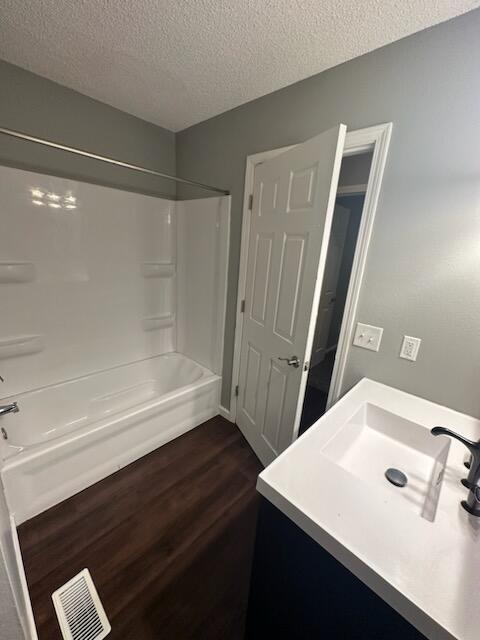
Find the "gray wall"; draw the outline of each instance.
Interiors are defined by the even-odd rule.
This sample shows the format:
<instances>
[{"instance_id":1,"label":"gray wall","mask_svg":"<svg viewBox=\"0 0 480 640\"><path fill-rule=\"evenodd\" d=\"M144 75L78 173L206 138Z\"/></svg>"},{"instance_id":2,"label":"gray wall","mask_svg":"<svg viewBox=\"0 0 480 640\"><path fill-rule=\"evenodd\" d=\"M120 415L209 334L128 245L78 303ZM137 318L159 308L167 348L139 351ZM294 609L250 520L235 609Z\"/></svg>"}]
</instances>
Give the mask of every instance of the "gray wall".
<instances>
[{"instance_id":1,"label":"gray wall","mask_svg":"<svg viewBox=\"0 0 480 640\"><path fill-rule=\"evenodd\" d=\"M15 603L8 578L3 557L0 554L0 638L7 640L20 640L24 637L18 617Z\"/></svg>"},{"instance_id":2,"label":"gray wall","mask_svg":"<svg viewBox=\"0 0 480 640\"><path fill-rule=\"evenodd\" d=\"M223 401L228 406L233 343L245 158L249 154L302 141L343 121L351 130L391 120L395 126L358 311L358 320L384 327L384 337L379 354L351 347L345 381L345 390L366 376L480 417L480 187L479 164L480 132L480 9L456 19L410 37L240 107L177 134L177 171L194 179L221 184L232 190L233 204ZM418 361L413 363L397 358L403 333L423 338Z\"/></svg>"},{"instance_id":3,"label":"gray wall","mask_svg":"<svg viewBox=\"0 0 480 640\"><path fill-rule=\"evenodd\" d=\"M26 618L21 595L22 593L19 575L16 569L15 554L10 526L9 514L3 490L3 486L0 486L0 640L19 640L24 637L20 624L19 612L24 622ZM20 611L17 612L15 601L9 579L9 572L11 576Z\"/></svg>"},{"instance_id":4,"label":"gray wall","mask_svg":"<svg viewBox=\"0 0 480 640\"><path fill-rule=\"evenodd\" d=\"M175 135L171 132L149 123L8 63L0 61L0 84L2 88L0 104L0 127L10 128L72 146L174 174L175 170ZM83 158L37 145L0 136L0 163L22 168L155 195L175 195L175 183Z\"/></svg>"},{"instance_id":5,"label":"gray wall","mask_svg":"<svg viewBox=\"0 0 480 640\"><path fill-rule=\"evenodd\" d=\"M0 638L7 640L20 640L24 637L18 616L17 611L8 579L4 561L0 554Z\"/></svg>"}]
</instances>

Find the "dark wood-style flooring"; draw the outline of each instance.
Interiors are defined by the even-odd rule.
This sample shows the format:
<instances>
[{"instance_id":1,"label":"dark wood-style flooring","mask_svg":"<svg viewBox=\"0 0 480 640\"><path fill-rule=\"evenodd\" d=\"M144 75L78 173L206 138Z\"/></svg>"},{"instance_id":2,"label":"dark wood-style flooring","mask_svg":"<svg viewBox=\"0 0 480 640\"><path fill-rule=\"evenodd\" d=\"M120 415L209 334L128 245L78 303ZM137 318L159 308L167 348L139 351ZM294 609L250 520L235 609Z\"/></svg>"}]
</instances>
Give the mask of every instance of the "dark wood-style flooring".
<instances>
[{"instance_id":1,"label":"dark wood-style flooring","mask_svg":"<svg viewBox=\"0 0 480 640\"><path fill-rule=\"evenodd\" d=\"M261 469L260 464L236 427L220 417L216 417L69 499L21 525L18 531L33 608L40 640L62 640L50 594L84 568L89 568L112 627L111 640L188 640L235 640L243 638L247 599L259 499L255 491L256 478Z\"/></svg>"}]
</instances>

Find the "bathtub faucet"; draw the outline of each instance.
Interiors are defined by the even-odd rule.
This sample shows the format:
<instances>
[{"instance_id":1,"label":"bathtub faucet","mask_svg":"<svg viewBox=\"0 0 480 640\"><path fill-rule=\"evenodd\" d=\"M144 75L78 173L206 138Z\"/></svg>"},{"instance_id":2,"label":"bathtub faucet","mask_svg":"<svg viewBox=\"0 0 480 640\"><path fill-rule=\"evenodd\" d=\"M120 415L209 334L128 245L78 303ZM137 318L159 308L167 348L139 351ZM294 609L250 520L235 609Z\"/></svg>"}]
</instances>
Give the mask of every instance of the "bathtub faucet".
<instances>
[{"instance_id":1,"label":"bathtub faucet","mask_svg":"<svg viewBox=\"0 0 480 640\"><path fill-rule=\"evenodd\" d=\"M5 405L0 405L0 416L2 416L11 413L18 413L20 410L18 406L17 402L15 402Z\"/></svg>"}]
</instances>

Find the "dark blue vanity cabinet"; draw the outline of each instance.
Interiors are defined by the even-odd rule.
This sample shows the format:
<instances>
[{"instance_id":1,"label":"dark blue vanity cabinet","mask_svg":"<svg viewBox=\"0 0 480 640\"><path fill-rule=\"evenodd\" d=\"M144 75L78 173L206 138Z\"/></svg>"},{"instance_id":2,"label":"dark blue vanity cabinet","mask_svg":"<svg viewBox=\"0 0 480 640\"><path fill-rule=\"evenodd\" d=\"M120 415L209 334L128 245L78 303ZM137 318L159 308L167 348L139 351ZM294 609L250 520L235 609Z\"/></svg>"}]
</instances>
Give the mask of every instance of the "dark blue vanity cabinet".
<instances>
[{"instance_id":1,"label":"dark blue vanity cabinet","mask_svg":"<svg viewBox=\"0 0 480 640\"><path fill-rule=\"evenodd\" d=\"M427 640L416 629L269 502L263 498L259 514L246 627L246 640L288 639L299 640Z\"/></svg>"}]
</instances>

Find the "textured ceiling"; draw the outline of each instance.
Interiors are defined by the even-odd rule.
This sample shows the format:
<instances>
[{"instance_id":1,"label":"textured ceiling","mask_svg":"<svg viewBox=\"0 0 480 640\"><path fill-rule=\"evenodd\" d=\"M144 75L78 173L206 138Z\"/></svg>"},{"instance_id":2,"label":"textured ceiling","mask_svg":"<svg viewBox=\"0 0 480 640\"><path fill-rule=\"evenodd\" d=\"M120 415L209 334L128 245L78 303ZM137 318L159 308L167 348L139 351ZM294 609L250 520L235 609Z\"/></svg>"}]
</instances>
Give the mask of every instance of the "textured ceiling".
<instances>
[{"instance_id":1,"label":"textured ceiling","mask_svg":"<svg viewBox=\"0 0 480 640\"><path fill-rule=\"evenodd\" d=\"M480 0L27 0L0 0L0 57L4 59L146 120L176 131L427 27L480 6Z\"/></svg>"}]
</instances>

